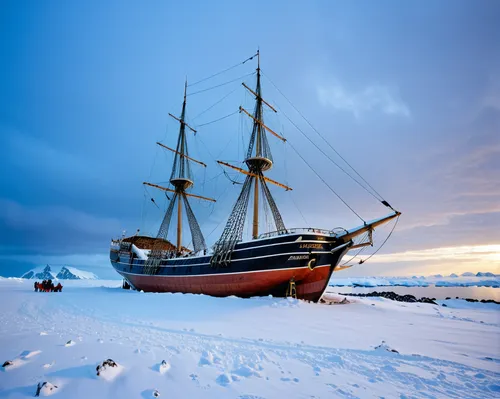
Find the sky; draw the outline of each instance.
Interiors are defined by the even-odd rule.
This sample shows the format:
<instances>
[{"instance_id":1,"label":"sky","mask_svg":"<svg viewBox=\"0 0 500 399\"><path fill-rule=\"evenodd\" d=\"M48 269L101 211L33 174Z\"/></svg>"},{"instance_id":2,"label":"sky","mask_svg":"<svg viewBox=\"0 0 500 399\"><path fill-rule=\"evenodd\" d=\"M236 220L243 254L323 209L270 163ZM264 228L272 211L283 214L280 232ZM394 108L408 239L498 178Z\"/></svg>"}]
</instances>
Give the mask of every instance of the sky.
<instances>
[{"instance_id":1,"label":"sky","mask_svg":"<svg viewBox=\"0 0 500 399\"><path fill-rule=\"evenodd\" d=\"M188 79L187 119L199 132L188 137L191 156L208 164L207 169L193 164L195 183L192 193L217 198L215 205L196 200L191 202L209 246L219 237L241 186L228 179L242 181L237 172L224 174L216 159L241 165L252 125L246 116L237 112L239 105L252 110L253 98L240 84L255 85L255 59L242 63L260 49L263 97L280 111L265 110L264 122L288 139L286 145L268 134L275 163L268 176L293 187L293 192L271 187L287 227L350 228L362 223L315 174L312 169L366 221L390 212L327 159L317 147L339 164L343 162L322 140L317 131L402 215L390 239L371 260L341 272L345 276L382 275L425 275L472 271L500 271L500 3L494 0L470 1L454 0L409 2L391 1L255 1L251 3L228 1L107 1L1 1L0 5L0 166L0 275L19 275L38 264L68 264L92 271L103 278L116 276L108 261L109 239L140 230L155 235L168 201L162 193L144 189L142 181L168 184L173 156L155 144L158 140L174 148L179 124L167 114L180 115L185 80ZM392 223L375 231L375 247L366 251L366 256L378 248L392 228ZM271 229L269 213L261 212L261 232ZM234 66L231 70L199 83L203 79Z\"/></svg>"}]
</instances>

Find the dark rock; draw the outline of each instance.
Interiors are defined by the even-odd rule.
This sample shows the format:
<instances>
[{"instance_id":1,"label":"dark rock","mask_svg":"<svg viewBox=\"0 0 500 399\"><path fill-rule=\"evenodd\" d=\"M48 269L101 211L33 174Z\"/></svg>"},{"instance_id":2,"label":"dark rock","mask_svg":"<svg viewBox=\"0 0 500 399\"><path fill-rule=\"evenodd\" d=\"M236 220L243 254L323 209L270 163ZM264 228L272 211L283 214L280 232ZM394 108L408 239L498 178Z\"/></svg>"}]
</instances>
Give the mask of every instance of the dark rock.
<instances>
[{"instance_id":1,"label":"dark rock","mask_svg":"<svg viewBox=\"0 0 500 399\"><path fill-rule=\"evenodd\" d=\"M500 304L500 302L490 299L486 300L484 300L484 299L479 302L484 303L491 303Z\"/></svg>"},{"instance_id":2,"label":"dark rock","mask_svg":"<svg viewBox=\"0 0 500 399\"><path fill-rule=\"evenodd\" d=\"M469 298L464 299L468 302L478 302L478 300L477 299Z\"/></svg>"},{"instance_id":3,"label":"dark rock","mask_svg":"<svg viewBox=\"0 0 500 399\"><path fill-rule=\"evenodd\" d=\"M117 364L112 359L108 359L102 362L103 363L96 367L97 375L98 376L99 376L101 371L102 371L107 367L117 367Z\"/></svg>"},{"instance_id":4,"label":"dark rock","mask_svg":"<svg viewBox=\"0 0 500 399\"><path fill-rule=\"evenodd\" d=\"M13 365L13 362L9 360L8 360L4 362L2 366L3 368Z\"/></svg>"},{"instance_id":5,"label":"dark rock","mask_svg":"<svg viewBox=\"0 0 500 399\"><path fill-rule=\"evenodd\" d=\"M443 307L447 307L447 305L443 303L442 306Z\"/></svg>"},{"instance_id":6,"label":"dark rock","mask_svg":"<svg viewBox=\"0 0 500 399\"><path fill-rule=\"evenodd\" d=\"M451 297L447 297L444 299L449 300L451 299Z\"/></svg>"},{"instance_id":7,"label":"dark rock","mask_svg":"<svg viewBox=\"0 0 500 399\"><path fill-rule=\"evenodd\" d=\"M414 296L409 294L404 295L400 295L395 293L391 291L387 292L385 291L381 292L373 291L374 292L364 294L360 293L361 294L347 293L341 293L338 295L365 297L383 297L391 300L410 303L417 302L429 303L437 305L437 303L435 303L435 299L431 299L427 298L418 299Z\"/></svg>"},{"instance_id":8,"label":"dark rock","mask_svg":"<svg viewBox=\"0 0 500 399\"><path fill-rule=\"evenodd\" d=\"M386 341L381 341L383 342L379 345L374 348L377 349L385 349L386 351L399 354L399 352L398 351L394 349L389 347L385 342Z\"/></svg>"},{"instance_id":9,"label":"dark rock","mask_svg":"<svg viewBox=\"0 0 500 399\"><path fill-rule=\"evenodd\" d=\"M58 388L56 385L53 385L47 382L42 382L44 383L38 383L37 388L37 390L35 394L36 397L39 397L41 391L44 386L47 386L50 391L51 391Z\"/></svg>"}]
</instances>

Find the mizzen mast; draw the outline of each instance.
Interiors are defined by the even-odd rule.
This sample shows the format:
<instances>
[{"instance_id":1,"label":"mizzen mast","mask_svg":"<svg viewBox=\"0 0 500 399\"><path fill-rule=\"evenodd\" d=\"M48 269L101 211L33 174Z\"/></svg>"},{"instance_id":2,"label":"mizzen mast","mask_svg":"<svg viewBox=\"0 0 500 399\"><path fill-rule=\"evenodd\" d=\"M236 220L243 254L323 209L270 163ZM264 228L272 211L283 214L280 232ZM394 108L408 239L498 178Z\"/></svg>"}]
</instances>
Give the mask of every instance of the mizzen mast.
<instances>
[{"instance_id":1,"label":"mizzen mast","mask_svg":"<svg viewBox=\"0 0 500 399\"><path fill-rule=\"evenodd\" d=\"M161 143L157 142L159 146L174 153L175 155L172 170L169 181L174 189L147 182L142 183L145 185L156 188L165 192L170 192L174 194L172 199L166 212L157 235L158 248L162 246L162 240L165 240L167 235L176 204L177 204L176 252L176 256L183 253L182 236L183 202L191 233L194 252L206 250L206 243L198 223L189 203L188 197L216 202L214 199L185 192L194 185L191 170L190 161L205 167L206 164L189 156L186 132L186 128L196 134L197 131L186 122L186 114L187 82L186 80L184 91L184 97L180 118L169 113L169 116L178 121L180 125L177 143L175 150ZM150 269L149 272L154 274L157 271L160 260L164 255L159 249L153 248L147 262L146 266Z\"/></svg>"}]
</instances>

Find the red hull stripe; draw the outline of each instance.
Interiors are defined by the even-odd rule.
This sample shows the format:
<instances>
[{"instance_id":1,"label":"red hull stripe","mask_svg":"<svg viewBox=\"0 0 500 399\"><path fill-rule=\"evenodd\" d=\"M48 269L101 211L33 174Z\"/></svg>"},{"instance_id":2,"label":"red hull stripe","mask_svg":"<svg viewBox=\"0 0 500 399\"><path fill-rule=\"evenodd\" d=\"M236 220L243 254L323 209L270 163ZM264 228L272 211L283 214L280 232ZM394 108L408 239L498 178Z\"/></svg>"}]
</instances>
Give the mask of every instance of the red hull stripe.
<instances>
[{"instance_id":1,"label":"red hull stripe","mask_svg":"<svg viewBox=\"0 0 500 399\"><path fill-rule=\"evenodd\" d=\"M131 273L124 271L119 270L120 273L129 275L149 277L156 278L179 278L202 277L220 277L228 275L248 274L253 273L281 272L284 271L293 270L308 269L308 266L303 266L301 267L287 268L264 270L260 270L237 272L218 273L208 274L202 274L192 275L194 274L186 275L157 275L143 274ZM330 265L318 265L320 266L315 266L313 270L326 267L330 267ZM118 262L114 262L128 266L130 264Z\"/></svg>"}]
</instances>

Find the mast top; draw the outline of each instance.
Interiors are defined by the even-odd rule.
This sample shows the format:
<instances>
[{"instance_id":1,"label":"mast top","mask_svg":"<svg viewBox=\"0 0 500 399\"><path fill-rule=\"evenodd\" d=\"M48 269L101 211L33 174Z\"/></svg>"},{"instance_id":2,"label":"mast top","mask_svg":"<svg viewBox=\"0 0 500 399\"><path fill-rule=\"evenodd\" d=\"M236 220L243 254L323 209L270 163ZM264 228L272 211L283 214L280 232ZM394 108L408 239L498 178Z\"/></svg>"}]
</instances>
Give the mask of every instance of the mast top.
<instances>
[{"instance_id":1,"label":"mast top","mask_svg":"<svg viewBox=\"0 0 500 399\"><path fill-rule=\"evenodd\" d=\"M184 96L184 104L186 104L187 90L187 76L185 81Z\"/></svg>"}]
</instances>

